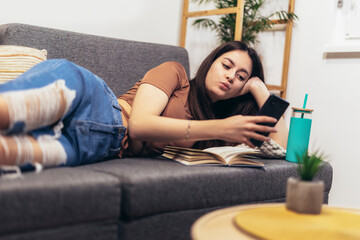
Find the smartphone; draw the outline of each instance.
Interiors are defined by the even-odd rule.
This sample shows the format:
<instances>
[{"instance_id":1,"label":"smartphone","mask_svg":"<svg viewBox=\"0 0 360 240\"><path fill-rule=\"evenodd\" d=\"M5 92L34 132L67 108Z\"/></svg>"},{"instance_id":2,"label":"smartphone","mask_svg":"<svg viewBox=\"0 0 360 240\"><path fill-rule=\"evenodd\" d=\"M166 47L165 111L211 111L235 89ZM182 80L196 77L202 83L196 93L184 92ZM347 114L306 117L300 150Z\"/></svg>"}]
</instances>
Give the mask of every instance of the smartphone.
<instances>
[{"instance_id":1,"label":"smartphone","mask_svg":"<svg viewBox=\"0 0 360 240\"><path fill-rule=\"evenodd\" d=\"M284 113L289 105L289 102L273 94L271 94L266 101L262 107L258 112L256 115L259 116L269 116L275 118L279 121L280 118ZM263 141L256 140L254 139L250 139L250 140L255 146L260 147L263 143ZM277 122L275 123L258 123L261 125L271 126L271 127L275 126ZM269 132L256 132L262 135L267 136L269 135Z\"/></svg>"}]
</instances>

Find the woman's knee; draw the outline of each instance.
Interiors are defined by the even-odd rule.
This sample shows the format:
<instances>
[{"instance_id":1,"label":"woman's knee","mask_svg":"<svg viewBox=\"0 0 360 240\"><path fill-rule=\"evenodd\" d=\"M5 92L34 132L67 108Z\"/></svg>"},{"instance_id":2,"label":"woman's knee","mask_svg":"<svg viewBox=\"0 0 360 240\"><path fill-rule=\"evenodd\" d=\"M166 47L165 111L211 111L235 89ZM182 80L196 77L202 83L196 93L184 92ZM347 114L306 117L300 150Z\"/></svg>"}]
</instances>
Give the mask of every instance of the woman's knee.
<instances>
[{"instance_id":1,"label":"woman's knee","mask_svg":"<svg viewBox=\"0 0 360 240\"><path fill-rule=\"evenodd\" d=\"M68 157L68 155L62 142L58 139L54 138L54 136L48 135L39 136L36 140L42 155L42 159L41 163L46 167L54 167L64 165L66 164Z\"/></svg>"},{"instance_id":2,"label":"woman's knee","mask_svg":"<svg viewBox=\"0 0 360 240\"><path fill-rule=\"evenodd\" d=\"M0 129L14 133L25 132L29 132L38 128L51 125L58 121L67 114L76 96L76 92L67 87L64 80L60 79L50 84L40 88L30 89L19 91L12 91L6 92L0 95L0 117L2 118L0 121Z\"/></svg>"}]
</instances>

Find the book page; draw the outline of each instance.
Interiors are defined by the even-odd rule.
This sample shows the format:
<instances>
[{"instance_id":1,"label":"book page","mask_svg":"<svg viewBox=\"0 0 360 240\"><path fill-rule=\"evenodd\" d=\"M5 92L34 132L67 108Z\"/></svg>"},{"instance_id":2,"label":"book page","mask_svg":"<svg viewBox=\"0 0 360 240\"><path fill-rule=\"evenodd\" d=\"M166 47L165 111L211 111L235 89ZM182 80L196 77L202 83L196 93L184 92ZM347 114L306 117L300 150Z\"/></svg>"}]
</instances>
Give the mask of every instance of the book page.
<instances>
[{"instance_id":1,"label":"book page","mask_svg":"<svg viewBox=\"0 0 360 240\"><path fill-rule=\"evenodd\" d=\"M210 152L205 152L201 150L197 149L186 148L170 146L167 146L164 151L163 156L176 160L177 159L184 161L193 162L193 164L207 163L212 164L218 163L219 164L226 164L225 160L220 156L217 154Z\"/></svg>"},{"instance_id":2,"label":"book page","mask_svg":"<svg viewBox=\"0 0 360 240\"><path fill-rule=\"evenodd\" d=\"M226 162L228 164L232 158L236 156L257 154L261 154L261 151L257 149L247 148L249 147L233 146L225 146L221 147L214 147L205 149L202 151L214 153L220 155Z\"/></svg>"},{"instance_id":3,"label":"book page","mask_svg":"<svg viewBox=\"0 0 360 240\"><path fill-rule=\"evenodd\" d=\"M162 156L176 161L185 165L227 165L249 167L264 167L263 163L252 160L262 154L258 149L252 149L248 147L234 147L230 146L220 147L216 147L203 150L170 146L166 146L164 152ZM221 157L220 155L224 156L225 158Z\"/></svg>"}]
</instances>

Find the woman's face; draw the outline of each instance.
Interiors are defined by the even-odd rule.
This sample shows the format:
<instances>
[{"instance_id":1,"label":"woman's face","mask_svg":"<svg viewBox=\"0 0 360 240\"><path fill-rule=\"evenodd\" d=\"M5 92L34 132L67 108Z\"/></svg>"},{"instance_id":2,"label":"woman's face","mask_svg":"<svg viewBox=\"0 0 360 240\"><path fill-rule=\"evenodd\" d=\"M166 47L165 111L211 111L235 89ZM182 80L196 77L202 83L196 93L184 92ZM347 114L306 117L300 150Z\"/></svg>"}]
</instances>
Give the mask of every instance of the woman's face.
<instances>
[{"instance_id":1,"label":"woman's face","mask_svg":"<svg viewBox=\"0 0 360 240\"><path fill-rule=\"evenodd\" d=\"M206 90L209 96L213 102L233 98L241 95L241 91L250 77L252 70L252 61L247 52L239 50L234 50L225 53L216 59L212 64L208 72L205 80L205 84Z\"/></svg>"}]
</instances>

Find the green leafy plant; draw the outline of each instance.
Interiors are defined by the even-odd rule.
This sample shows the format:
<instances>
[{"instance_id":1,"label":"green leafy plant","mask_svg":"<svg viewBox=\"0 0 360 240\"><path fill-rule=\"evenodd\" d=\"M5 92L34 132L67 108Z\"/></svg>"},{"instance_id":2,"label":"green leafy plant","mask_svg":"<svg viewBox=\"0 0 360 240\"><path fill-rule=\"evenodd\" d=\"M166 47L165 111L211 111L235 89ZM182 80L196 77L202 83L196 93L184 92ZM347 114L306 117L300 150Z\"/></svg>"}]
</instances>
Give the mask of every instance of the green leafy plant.
<instances>
[{"instance_id":1,"label":"green leafy plant","mask_svg":"<svg viewBox=\"0 0 360 240\"><path fill-rule=\"evenodd\" d=\"M272 28L273 24L271 18L276 15L278 19L284 22L289 21L293 21L298 18L293 12L281 11L277 11L269 16L261 16L259 12L260 7L262 6L265 0L245 0L244 7L242 41L248 44L253 44L257 42L256 37L259 32L265 31ZM197 19L191 24L197 28L209 29L216 32L220 43L228 42L229 41L234 40L235 26L236 14L226 14L221 16L218 22L208 18L203 18ZM191 0L194 2L199 4L214 2L217 9L236 7L237 5L237 0Z\"/></svg>"},{"instance_id":2,"label":"green leafy plant","mask_svg":"<svg viewBox=\"0 0 360 240\"><path fill-rule=\"evenodd\" d=\"M321 164L324 160L324 155L317 152L310 154L306 151L302 156L298 156L298 172L302 181L312 181L315 175L319 172L322 167L322 164Z\"/></svg>"}]
</instances>

